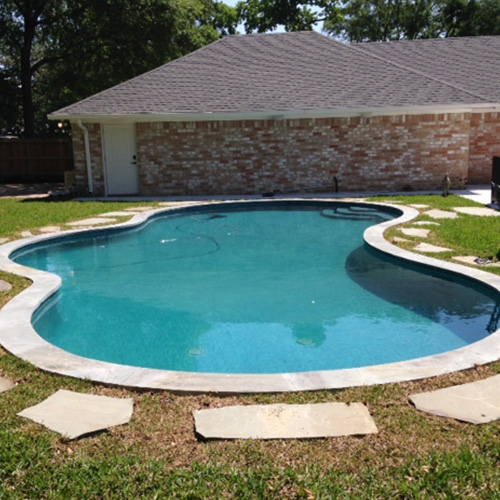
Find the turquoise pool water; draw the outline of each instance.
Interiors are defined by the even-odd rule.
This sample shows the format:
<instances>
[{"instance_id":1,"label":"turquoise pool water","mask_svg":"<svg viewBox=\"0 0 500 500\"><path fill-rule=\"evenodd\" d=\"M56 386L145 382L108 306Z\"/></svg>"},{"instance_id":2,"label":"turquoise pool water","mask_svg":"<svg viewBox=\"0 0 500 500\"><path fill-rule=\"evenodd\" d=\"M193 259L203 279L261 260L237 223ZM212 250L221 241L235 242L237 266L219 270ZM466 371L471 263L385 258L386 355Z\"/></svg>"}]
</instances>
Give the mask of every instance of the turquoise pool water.
<instances>
[{"instance_id":1,"label":"turquoise pool water","mask_svg":"<svg viewBox=\"0 0 500 500\"><path fill-rule=\"evenodd\" d=\"M65 350L84 357L133 366L210 373L275 373L341 369L407 360L453 350L484 338L498 328L498 306L491 291L440 272L403 264L366 247L361 236L366 228L396 216L395 211L327 203L300 203L268 202L262 203L223 205L181 211L160 216L133 230L101 232L26 248L12 257L16 262L60 275L64 285L32 318L36 331L49 342Z\"/></svg>"}]
</instances>

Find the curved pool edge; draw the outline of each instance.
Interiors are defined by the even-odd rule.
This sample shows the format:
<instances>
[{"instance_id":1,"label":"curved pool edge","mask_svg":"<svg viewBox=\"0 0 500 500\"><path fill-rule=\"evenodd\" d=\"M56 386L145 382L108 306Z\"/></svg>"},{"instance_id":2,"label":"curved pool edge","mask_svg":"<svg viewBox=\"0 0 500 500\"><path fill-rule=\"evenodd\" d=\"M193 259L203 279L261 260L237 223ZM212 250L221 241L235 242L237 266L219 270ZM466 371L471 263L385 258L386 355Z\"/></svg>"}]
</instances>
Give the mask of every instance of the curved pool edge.
<instances>
[{"instance_id":1,"label":"curved pool edge","mask_svg":"<svg viewBox=\"0 0 500 500\"><path fill-rule=\"evenodd\" d=\"M148 389L159 389L191 393L246 393L289 392L332 389L408 381L440 375L495 361L500 358L500 329L480 341L463 348L437 355L401 362L366 367L327 371L274 374L219 374L180 372L127 366L84 358L65 351L47 342L39 336L31 324L31 316L43 302L61 287L61 279L53 274L19 265L10 260L10 255L21 248L41 242L83 233L93 233L112 228L123 229L137 227L156 215L188 207L228 203L208 201L192 204L163 208L141 213L124 223L96 228L76 230L13 241L0 246L0 269L32 280L32 285L9 301L0 311L0 343L7 351L45 371L107 384ZM383 235L388 228L408 222L418 216L418 211L412 208L384 203L356 202L364 205L390 207L403 213L400 217L369 227L364 234L365 243L380 251L408 261L446 270L486 284L500 293L500 277L486 272L442 261L404 250L388 242ZM284 201L301 201L295 197ZM327 201L342 203L339 199Z\"/></svg>"}]
</instances>

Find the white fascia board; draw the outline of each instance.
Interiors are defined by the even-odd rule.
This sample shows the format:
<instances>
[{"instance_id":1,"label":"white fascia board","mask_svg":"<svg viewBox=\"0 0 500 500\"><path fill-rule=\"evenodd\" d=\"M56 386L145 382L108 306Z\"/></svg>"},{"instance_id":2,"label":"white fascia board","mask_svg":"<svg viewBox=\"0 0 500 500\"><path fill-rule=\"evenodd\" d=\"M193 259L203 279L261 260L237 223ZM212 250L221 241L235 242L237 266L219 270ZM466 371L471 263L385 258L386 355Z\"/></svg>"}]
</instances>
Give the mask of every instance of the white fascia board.
<instances>
[{"instance_id":1,"label":"white fascia board","mask_svg":"<svg viewBox=\"0 0 500 500\"><path fill-rule=\"evenodd\" d=\"M218 121L267 120L281 121L287 119L341 118L358 117L391 116L454 113L494 112L500 110L500 103L484 103L486 104L426 106L402 107L354 108L348 109L319 109L288 111L273 110L262 112L213 113L209 112L195 113L137 114L93 114L69 115L53 114L47 116L51 120L67 120L73 122L80 120L87 123L122 123L131 122L135 123L148 122L185 122Z\"/></svg>"}]
</instances>

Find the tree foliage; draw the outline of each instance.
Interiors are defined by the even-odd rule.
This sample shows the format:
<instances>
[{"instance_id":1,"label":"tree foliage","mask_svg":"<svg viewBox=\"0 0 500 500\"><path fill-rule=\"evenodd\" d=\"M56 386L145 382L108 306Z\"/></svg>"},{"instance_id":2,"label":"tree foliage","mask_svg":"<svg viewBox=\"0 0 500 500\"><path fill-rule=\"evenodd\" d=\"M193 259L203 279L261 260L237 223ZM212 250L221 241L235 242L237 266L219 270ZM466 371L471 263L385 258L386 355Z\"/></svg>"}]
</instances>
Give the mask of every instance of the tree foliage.
<instances>
[{"instance_id":1,"label":"tree foliage","mask_svg":"<svg viewBox=\"0 0 500 500\"><path fill-rule=\"evenodd\" d=\"M287 31L308 30L322 22L325 33L349 41L381 41L405 39L457 36L496 35L500 34L500 0L276 0L247 0L239 3L237 7L247 33L269 31L281 26Z\"/></svg>"},{"instance_id":2,"label":"tree foliage","mask_svg":"<svg viewBox=\"0 0 500 500\"><path fill-rule=\"evenodd\" d=\"M3 0L0 4L0 31L3 35L0 41L0 100L9 104L8 111L0 115L0 132L5 133L20 133L26 136L41 134L50 130L45 118L47 113L109 87L192 51L219 38L223 34L234 33L237 22L236 10L212 0Z\"/></svg>"}]
</instances>

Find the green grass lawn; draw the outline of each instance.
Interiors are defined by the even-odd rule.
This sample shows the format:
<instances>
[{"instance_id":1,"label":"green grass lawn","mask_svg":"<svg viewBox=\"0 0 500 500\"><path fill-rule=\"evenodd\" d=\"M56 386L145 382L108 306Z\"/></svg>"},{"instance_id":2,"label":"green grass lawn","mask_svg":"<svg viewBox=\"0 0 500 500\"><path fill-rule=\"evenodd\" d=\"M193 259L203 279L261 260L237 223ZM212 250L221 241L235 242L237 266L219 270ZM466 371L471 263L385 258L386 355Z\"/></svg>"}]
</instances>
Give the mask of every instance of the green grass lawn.
<instances>
[{"instance_id":1,"label":"green grass lawn","mask_svg":"<svg viewBox=\"0 0 500 500\"><path fill-rule=\"evenodd\" d=\"M425 239L406 236L400 233L397 228L387 231L385 235L390 242L396 235L408 239L412 243L397 243L404 248L410 250L418 243L423 241L438 246L449 248L453 251L440 254L432 254L431 256L438 259L451 260L453 256L474 256L491 260L495 262L500 261L500 217L481 217L462 214L456 219L434 219L422 214L428 209L424 209L416 219L399 227L412 227L413 222L426 220L439 223L439 226L421 226L431 230L429 237ZM457 196L450 196L445 198L441 196L401 196L392 198L382 197L371 198L372 201L396 201L400 203L423 204L443 210L451 211L452 207L467 206L482 206L474 202ZM500 268L491 268L487 270L493 273L500 274Z\"/></svg>"},{"instance_id":2,"label":"green grass lawn","mask_svg":"<svg viewBox=\"0 0 500 500\"><path fill-rule=\"evenodd\" d=\"M399 499L500 498L500 422L475 426L418 412L408 401L410 394L485 378L500 372L500 362L457 373L420 381L340 390L290 394L237 396L199 395L179 395L164 391L145 391L117 388L45 373L0 349L0 373L19 383L14 389L0 395L0 499L50 498L121 499L125 498L236 499L358 499L395 498ZM375 420L380 433L371 436L292 441L198 441L194 433L192 413L195 409L258 403L311 403L332 401L365 403ZM43 400L58 389L66 389L109 396L134 398L136 404L132 423L83 439L69 442L39 425L18 417L16 413ZM0 200L0 236L12 236L18 231L67 222L132 205L119 203L33 202L24 203L18 200ZM461 217L456 221L444 221L433 238L463 254L494 255L498 240L491 241L490 233L500 234L498 224L490 219ZM442 208L471 204L464 199L435 197L413 198L405 203L423 203ZM27 285L26 280L0 272L0 278L13 282L14 288L10 293L0 293L0 306Z\"/></svg>"}]
</instances>

